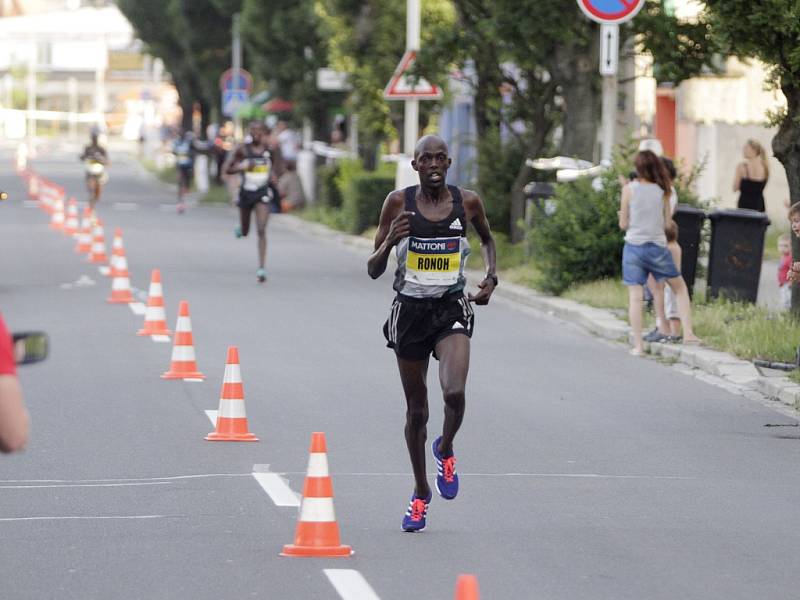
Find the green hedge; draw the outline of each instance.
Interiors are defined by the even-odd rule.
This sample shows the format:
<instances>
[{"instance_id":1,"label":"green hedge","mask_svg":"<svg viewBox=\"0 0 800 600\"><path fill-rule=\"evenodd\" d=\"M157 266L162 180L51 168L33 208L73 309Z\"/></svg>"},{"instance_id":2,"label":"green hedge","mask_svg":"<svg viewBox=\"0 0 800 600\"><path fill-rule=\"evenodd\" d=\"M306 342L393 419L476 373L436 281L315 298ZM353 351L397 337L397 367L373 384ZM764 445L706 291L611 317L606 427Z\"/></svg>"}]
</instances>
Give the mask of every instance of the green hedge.
<instances>
[{"instance_id":1,"label":"green hedge","mask_svg":"<svg viewBox=\"0 0 800 600\"><path fill-rule=\"evenodd\" d=\"M342 207L343 216L350 232L355 233L360 233L372 226L377 226L383 202L390 191L394 189L395 178L383 172L370 172L362 171L351 175L347 180Z\"/></svg>"},{"instance_id":2,"label":"green hedge","mask_svg":"<svg viewBox=\"0 0 800 600\"><path fill-rule=\"evenodd\" d=\"M588 178L571 183L558 185L555 198L555 212L549 216L542 213L537 215L534 226L529 233L534 265L542 272L537 285L542 291L558 295L574 284L602 279L619 277L621 270L621 259L623 244L623 233L619 230L617 213L621 188L615 171L609 171L603 178L604 190L596 191Z\"/></svg>"},{"instance_id":3,"label":"green hedge","mask_svg":"<svg viewBox=\"0 0 800 600\"><path fill-rule=\"evenodd\" d=\"M339 174L339 167L335 164L318 166L317 173L317 201L323 206L334 208L339 208L342 204L342 196L337 181Z\"/></svg>"}]
</instances>

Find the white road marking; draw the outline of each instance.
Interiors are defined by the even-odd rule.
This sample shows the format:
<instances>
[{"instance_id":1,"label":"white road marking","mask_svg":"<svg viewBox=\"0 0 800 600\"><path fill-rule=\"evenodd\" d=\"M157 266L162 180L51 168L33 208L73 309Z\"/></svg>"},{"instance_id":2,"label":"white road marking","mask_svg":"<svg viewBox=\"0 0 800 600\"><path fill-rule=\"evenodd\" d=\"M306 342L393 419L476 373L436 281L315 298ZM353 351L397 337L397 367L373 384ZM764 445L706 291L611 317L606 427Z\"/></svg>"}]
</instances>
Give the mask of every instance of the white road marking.
<instances>
[{"instance_id":1,"label":"white road marking","mask_svg":"<svg viewBox=\"0 0 800 600\"><path fill-rule=\"evenodd\" d=\"M145 478L120 478L98 479L71 480L53 479L29 480L0 480L0 484L19 483L95 483L118 482L138 482L161 481L170 481L222 477L250 477L253 473L215 473L173 476Z\"/></svg>"},{"instance_id":2,"label":"white road marking","mask_svg":"<svg viewBox=\"0 0 800 600\"><path fill-rule=\"evenodd\" d=\"M121 211L133 211L138 210L139 206L137 203L127 202L113 202L113 209Z\"/></svg>"},{"instance_id":3,"label":"white road marking","mask_svg":"<svg viewBox=\"0 0 800 600\"><path fill-rule=\"evenodd\" d=\"M200 383L204 382L204 380L199 378L183 378L183 381L187 382Z\"/></svg>"},{"instance_id":4,"label":"white road marking","mask_svg":"<svg viewBox=\"0 0 800 600\"><path fill-rule=\"evenodd\" d=\"M108 266L99 266L98 268L98 272L102 275L107 277L110 273L110 267Z\"/></svg>"},{"instance_id":5,"label":"white road marking","mask_svg":"<svg viewBox=\"0 0 800 600\"><path fill-rule=\"evenodd\" d=\"M26 208L38 208L40 204L39 203L38 201L32 200L24 200L23 203L23 207Z\"/></svg>"},{"instance_id":6,"label":"white road marking","mask_svg":"<svg viewBox=\"0 0 800 600\"><path fill-rule=\"evenodd\" d=\"M163 335L151 335L151 340L155 342L162 343L168 343L171 341L169 336Z\"/></svg>"},{"instance_id":7,"label":"white road marking","mask_svg":"<svg viewBox=\"0 0 800 600\"><path fill-rule=\"evenodd\" d=\"M75 483L53 484L27 485L0 485L0 489L26 489L49 488L69 488L92 487L119 487L134 486L157 485L171 485L170 481L152 481L148 482L111 483Z\"/></svg>"},{"instance_id":8,"label":"white road marking","mask_svg":"<svg viewBox=\"0 0 800 600\"><path fill-rule=\"evenodd\" d=\"M172 212L177 210L176 208L176 204L161 204L159 205L159 209L163 212Z\"/></svg>"},{"instance_id":9,"label":"white road marking","mask_svg":"<svg viewBox=\"0 0 800 600\"><path fill-rule=\"evenodd\" d=\"M211 422L212 426L216 427L218 410L205 410L205 412L207 416Z\"/></svg>"},{"instance_id":10,"label":"white road marking","mask_svg":"<svg viewBox=\"0 0 800 600\"><path fill-rule=\"evenodd\" d=\"M633 480L669 480L692 481L701 479L697 477L681 476L639 475L612 475L585 473L472 473L459 471L459 476L476 477L518 477L541 478L566 478L589 479L610 479ZM336 477L347 476L366 476L371 477L408 476L408 473L400 472L336 472ZM305 472L284 472L284 474L291 475L305 474ZM436 475L436 472L429 472L428 475Z\"/></svg>"},{"instance_id":11,"label":"white road marking","mask_svg":"<svg viewBox=\"0 0 800 600\"><path fill-rule=\"evenodd\" d=\"M146 313L146 306L140 302L133 302L128 304L131 310L135 315L142 316Z\"/></svg>"},{"instance_id":12,"label":"white road marking","mask_svg":"<svg viewBox=\"0 0 800 600\"><path fill-rule=\"evenodd\" d=\"M252 475L272 500L276 506L285 507L300 507L300 496L290 488L285 479L276 473L260 471L254 471L258 467L262 467L265 465L254 465L254 470Z\"/></svg>"},{"instance_id":13,"label":"white road marking","mask_svg":"<svg viewBox=\"0 0 800 600\"><path fill-rule=\"evenodd\" d=\"M373 589L358 571L349 569L323 569L323 571L339 595L344 600L380 600Z\"/></svg>"},{"instance_id":14,"label":"white road marking","mask_svg":"<svg viewBox=\"0 0 800 600\"><path fill-rule=\"evenodd\" d=\"M109 520L113 519L118 520L139 520L152 519L175 518L177 516L163 515L132 515L130 516L40 516L30 517L8 518L0 518L0 522L25 521L40 521L45 520L49 521L62 520Z\"/></svg>"}]
</instances>

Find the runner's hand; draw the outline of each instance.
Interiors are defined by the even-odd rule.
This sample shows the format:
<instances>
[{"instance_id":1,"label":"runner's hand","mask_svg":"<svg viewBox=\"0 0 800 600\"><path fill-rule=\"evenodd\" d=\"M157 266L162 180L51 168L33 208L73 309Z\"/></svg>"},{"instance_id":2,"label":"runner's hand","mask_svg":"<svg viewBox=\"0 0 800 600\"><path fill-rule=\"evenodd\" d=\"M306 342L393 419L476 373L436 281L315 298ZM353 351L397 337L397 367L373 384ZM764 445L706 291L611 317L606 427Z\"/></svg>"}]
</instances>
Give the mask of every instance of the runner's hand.
<instances>
[{"instance_id":1,"label":"runner's hand","mask_svg":"<svg viewBox=\"0 0 800 600\"><path fill-rule=\"evenodd\" d=\"M477 294L468 294L468 300L478 305L487 305L492 294L495 288L494 282L492 279L486 278L478 285L479 291Z\"/></svg>"},{"instance_id":2,"label":"runner's hand","mask_svg":"<svg viewBox=\"0 0 800 600\"><path fill-rule=\"evenodd\" d=\"M391 223L389 231L386 238L386 241L389 246L394 246L402 239L410 235L410 227L409 216L413 215L414 213L410 211L403 211L397 215Z\"/></svg>"}]
</instances>

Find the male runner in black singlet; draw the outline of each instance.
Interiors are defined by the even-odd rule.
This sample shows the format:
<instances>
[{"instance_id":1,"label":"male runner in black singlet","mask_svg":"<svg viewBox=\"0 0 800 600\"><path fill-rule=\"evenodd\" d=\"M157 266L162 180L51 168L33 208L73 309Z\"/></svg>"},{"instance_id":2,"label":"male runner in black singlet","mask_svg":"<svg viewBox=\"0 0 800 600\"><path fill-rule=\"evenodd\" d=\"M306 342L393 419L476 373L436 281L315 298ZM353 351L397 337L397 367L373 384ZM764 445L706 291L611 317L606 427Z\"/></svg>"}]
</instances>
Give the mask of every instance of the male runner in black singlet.
<instances>
[{"instance_id":1,"label":"male runner in black singlet","mask_svg":"<svg viewBox=\"0 0 800 600\"><path fill-rule=\"evenodd\" d=\"M486 306L497 284L495 245L481 199L476 193L446 184L447 171L451 163L445 142L437 136L425 136L416 145L412 166L419 174L420 185L390 192L384 203L375 240L375 249L368 261L368 274L375 280L385 271L390 253L395 247L398 261L394 284L397 295L383 329L389 347L394 349L407 404L405 435L415 479L415 488L402 524L404 531L419 531L425 527L427 508L433 494L426 478L425 453L428 413L426 379L430 355L439 360L439 375L445 407L442 435L434 440L431 448L437 466L436 489L444 499L454 499L459 489L452 444L464 416L466 383L474 318L470 302ZM487 271L477 293L464 296L464 267L470 250L466 235L467 222L472 223L481 240L481 252Z\"/></svg>"},{"instance_id":2,"label":"male runner in black singlet","mask_svg":"<svg viewBox=\"0 0 800 600\"><path fill-rule=\"evenodd\" d=\"M109 163L107 151L99 144L99 131L96 127L91 129L90 136L91 143L85 147L79 158L84 164L86 182L89 195L89 206L93 211L100 198L102 193L102 189L108 178L106 170Z\"/></svg>"},{"instance_id":3,"label":"male runner in black singlet","mask_svg":"<svg viewBox=\"0 0 800 600\"><path fill-rule=\"evenodd\" d=\"M258 241L259 267L257 271L257 280L263 283L266 279L265 263L267 243L266 230L272 203L277 200L275 186L272 180L272 155L267 146L267 137L269 132L265 124L258 122L252 122L249 128L250 141L239 146L234 152L226 170L227 174L241 173L242 178L237 205L240 210L240 226L235 229L236 237L246 237L249 232L252 211L255 210Z\"/></svg>"}]
</instances>

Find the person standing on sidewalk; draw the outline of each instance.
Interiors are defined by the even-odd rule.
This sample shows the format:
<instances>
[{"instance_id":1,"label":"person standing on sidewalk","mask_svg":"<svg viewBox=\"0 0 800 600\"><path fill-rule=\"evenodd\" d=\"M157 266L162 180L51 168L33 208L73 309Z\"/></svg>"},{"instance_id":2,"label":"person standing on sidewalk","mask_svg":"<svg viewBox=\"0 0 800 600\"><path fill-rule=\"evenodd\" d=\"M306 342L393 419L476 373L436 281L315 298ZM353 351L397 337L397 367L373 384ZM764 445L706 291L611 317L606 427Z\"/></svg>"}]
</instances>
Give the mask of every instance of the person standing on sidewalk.
<instances>
[{"instance_id":1,"label":"person standing on sidewalk","mask_svg":"<svg viewBox=\"0 0 800 600\"><path fill-rule=\"evenodd\" d=\"M405 436L415 480L415 486L401 528L409 532L422 530L426 524L426 513L433 494L427 480L425 455L427 435L428 407L426 378L431 354L439 361L439 378L445 404L443 433L433 441L431 448L437 466L436 489L444 499L451 500L457 496L459 483L455 468L453 441L465 414L465 390L474 320L471 304L487 305L497 284L495 244L481 199L476 193L446 184L446 175L451 164L446 143L437 136L424 136L416 145L412 167L418 172L420 184L391 192L384 201L372 253L367 262L369 277L376 279L385 272L389 256L394 248L398 262L393 285L397 295L383 329L388 347L394 349L407 405ZM486 268L486 274L476 294L464 294L465 285L464 268L470 249L466 235L467 223L472 224L481 240L481 252Z\"/></svg>"},{"instance_id":2,"label":"person standing on sidewalk","mask_svg":"<svg viewBox=\"0 0 800 600\"><path fill-rule=\"evenodd\" d=\"M646 150L637 153L635 160L638 180L627 185L622 190L619 227L626 232L622 263L623 280L629 291L629 315L633 336L633 355L643 354L642 320L643 291L649 275L653 276L656 282L666 281L676 296L684 335L683 343L696 344L700 341L693 333L690 300L687 287L667 247L665 227L672 218L670 205L671 187L669 176L663 163L653 152Z\"/></svg>"},{"instance_id":3,"label":"person standing on sidewalk","mask_svg":"<svg viewBox=\"0 0 800 600\"><path fill-rule=\"evenodd\" d=\"M740 193L738 204L738 208L755 210L761 212L765 212L764 190L769 178L769 167L766 153L762 145L755 140L749 139L743 149L744 161L739 164L736 169L733 190Z\"/></svg>"}]
</instances>

